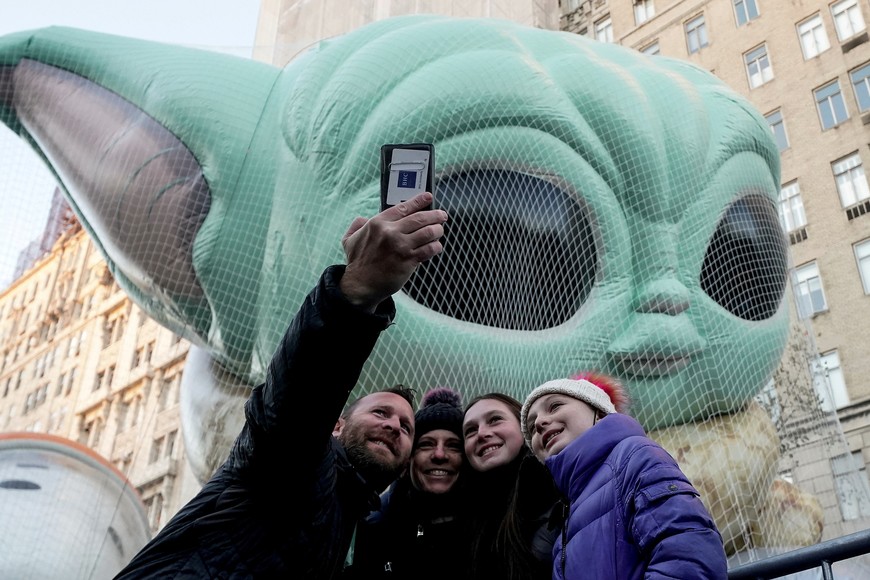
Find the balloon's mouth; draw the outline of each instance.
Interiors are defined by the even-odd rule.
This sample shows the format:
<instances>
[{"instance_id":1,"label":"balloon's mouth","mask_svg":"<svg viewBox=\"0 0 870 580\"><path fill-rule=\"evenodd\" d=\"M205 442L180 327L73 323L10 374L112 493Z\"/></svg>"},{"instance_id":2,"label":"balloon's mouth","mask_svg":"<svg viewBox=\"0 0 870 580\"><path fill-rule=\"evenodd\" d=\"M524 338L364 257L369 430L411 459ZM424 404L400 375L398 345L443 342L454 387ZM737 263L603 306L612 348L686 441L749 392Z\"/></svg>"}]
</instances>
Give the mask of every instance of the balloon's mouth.
<instances>
[{"instance_id":1,"label":"balloon's mouth","mask_svg":"<svg viewBox=\"0 0 870 580\"><path fill-rule=\"evenodd\" d=\"M627 354L613 357L621 372L626 375L640 377L658 377L667 376L678 373L690 365L692 361L692 355L646 355L641 354L633 355Z\"/></svg>"}]
</instances>

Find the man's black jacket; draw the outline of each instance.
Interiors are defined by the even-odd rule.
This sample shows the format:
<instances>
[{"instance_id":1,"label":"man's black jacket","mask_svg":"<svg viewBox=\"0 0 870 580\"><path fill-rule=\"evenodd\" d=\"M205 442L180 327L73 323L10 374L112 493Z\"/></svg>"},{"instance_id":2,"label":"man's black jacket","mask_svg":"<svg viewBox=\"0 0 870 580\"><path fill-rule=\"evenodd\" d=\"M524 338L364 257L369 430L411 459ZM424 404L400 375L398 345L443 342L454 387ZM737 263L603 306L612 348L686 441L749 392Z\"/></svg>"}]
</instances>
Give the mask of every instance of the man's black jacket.
<instances>
[{"instance_id":1,"label":"man's black jacket","mask_svg":"<svg viewBox=\"0 0 870 580\"><path fill-rule=\"evenodd\" d=\"M341 445L332 437L333 428L380 333L390 324L395 312L392 300L385 301L373 316L354 308L337 288L345 267L334 265L325 271L316 288L309 294L285 334L270 364L265 383L255 387L245 406L246 422L226 461L206 485L115 578L296 578L327 579L339 576L357 521L379 506L377 494L349 464Z\"/></svg>"}]
</instances>

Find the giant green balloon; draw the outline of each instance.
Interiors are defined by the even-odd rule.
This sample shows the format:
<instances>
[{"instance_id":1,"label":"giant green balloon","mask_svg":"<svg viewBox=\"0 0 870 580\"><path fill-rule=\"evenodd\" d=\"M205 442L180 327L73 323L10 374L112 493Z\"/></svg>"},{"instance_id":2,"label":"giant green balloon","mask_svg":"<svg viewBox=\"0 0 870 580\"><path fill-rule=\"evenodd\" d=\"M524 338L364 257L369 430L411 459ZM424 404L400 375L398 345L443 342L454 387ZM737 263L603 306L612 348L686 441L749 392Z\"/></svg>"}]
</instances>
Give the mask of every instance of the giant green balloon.
<instances>
[{"instance_id":1,"label":"giant green balloon","mask_svg":"<svg viewBox=\"0 0 870 580\"><path fill-rule=\"evenodd\" d=\"M616 374L625 380L633 400L632 413L648 428L676 425L738 410L768 381L779 360L787 333L786 248L776 213L779 184L778 152L766 122L751 105L711 74L692 65L569 34L531 28L504 21L414 16L380 21L311 48L282 69L225 55L76 30L52 28L0 38L0 116L48 161L123 288L154 317L192 340L241 384L257 384L283 331L324 267L344 260L339 239L354 217L375 215L379 200L379 148L384 143L432 142L436 151L437 204L450 212L444 255L422 267L397 299L397 323L383 335L365 369L359 392L399 382L420 388L447 384L470 396L495 389L522 397L542 381L590 369Z\"/></svg>"}]
</instances>

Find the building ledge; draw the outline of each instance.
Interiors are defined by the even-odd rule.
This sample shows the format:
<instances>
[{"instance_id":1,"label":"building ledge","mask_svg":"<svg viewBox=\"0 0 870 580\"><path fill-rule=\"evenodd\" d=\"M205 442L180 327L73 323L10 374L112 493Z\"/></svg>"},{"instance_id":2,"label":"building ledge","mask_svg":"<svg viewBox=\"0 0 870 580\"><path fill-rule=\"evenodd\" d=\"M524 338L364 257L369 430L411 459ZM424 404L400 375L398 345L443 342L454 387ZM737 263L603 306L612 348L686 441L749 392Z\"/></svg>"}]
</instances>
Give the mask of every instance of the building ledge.
<instances>
[{"instance_id":1,"label":"building ledge","mask_svg":"<svg viewBox=\"0 0 870 580\"><path fill-rule=\"evenodd\" d=\"M852 403L838 409L837 413L841 423L858 419L870 416L870 398L866 398L866 399Z\"/></svg>"},{"instance_id":2,"label":"building ledge","mask_svg":"<svg viewBox=\"0 0 870 580\"><path fill-rule=\"evenodd\" d=\"M866 42L870 39L870 36L868 36L868 32L864 32L846 41L841 44L841 48L843 53L847 53L858 46Z\"/></svg>"},{"instance_id":3,"label":"building ledge","mask_svg":"<svg viewBox=\"0 0 870 580\"><path fill-rule=\"evenodd\" d=\"M788 233L790 245L794 245L806 240L808 237L806 225L802 227L793 230Z\"/></svg>"},{"instance_id":4,"label":"building ledge","mask_svg":"<svg viewBox=\"0 0 870 580\"><path fill-rule=\"evenodd\" d=\"M853 220L870 212L870 200L866 200L858 204L850 207L845 210L846 216L849 221Z\"/></svg>"}]
</instances>

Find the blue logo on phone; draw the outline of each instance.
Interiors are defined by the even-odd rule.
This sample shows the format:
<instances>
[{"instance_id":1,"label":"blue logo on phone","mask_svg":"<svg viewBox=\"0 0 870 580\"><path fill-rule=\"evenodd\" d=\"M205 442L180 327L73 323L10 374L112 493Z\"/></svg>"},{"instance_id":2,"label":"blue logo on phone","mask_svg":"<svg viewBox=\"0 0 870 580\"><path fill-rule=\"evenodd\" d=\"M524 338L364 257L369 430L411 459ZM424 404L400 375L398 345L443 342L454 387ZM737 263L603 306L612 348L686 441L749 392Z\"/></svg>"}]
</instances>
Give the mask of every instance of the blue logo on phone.
<instances>
[{"instance_id":1,"label":"blue logo on phone","mask_svg":"<svg viewBox=\"0 0 870 580\"><path fill-rule=\"evenodd\" d=\"M411 171L404 171L400 170L398 173L397 187L402 188L410 188L412 189L416 187L416 180L417 172Z\"/></svg>"}]
</instances>

